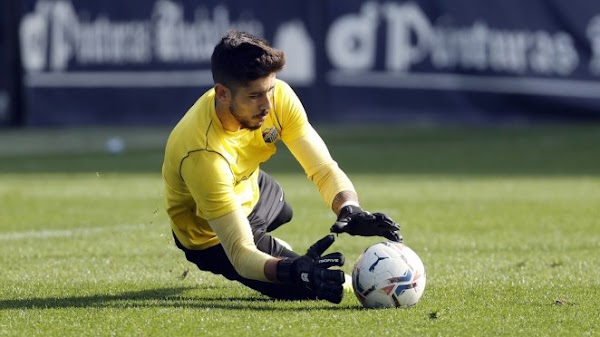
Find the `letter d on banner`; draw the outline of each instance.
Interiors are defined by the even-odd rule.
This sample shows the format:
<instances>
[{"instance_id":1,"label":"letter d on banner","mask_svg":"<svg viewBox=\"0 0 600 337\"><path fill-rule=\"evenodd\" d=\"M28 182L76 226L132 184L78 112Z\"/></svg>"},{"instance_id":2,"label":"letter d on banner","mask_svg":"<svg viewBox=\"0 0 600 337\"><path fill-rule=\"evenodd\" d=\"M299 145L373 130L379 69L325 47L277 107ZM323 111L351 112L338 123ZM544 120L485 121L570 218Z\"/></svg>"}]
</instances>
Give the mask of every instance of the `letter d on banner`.
<instances>
[{"instance_id":1,"label":"letter d on banner","mask_svg":"<svg viewBox=\"0 0 600 337\"><path fill-rule=\"evenodd\" d=\"M368 2L362 5L361 13L357 15L351 14L342 16L332 22L330 29L327 35L326 46L328 56L333 66L337 68L352 70L362 70L372 68L375 62L376 48L376 38L378 21L377 4L372 2Z\"/></svg>"}]
</instances>

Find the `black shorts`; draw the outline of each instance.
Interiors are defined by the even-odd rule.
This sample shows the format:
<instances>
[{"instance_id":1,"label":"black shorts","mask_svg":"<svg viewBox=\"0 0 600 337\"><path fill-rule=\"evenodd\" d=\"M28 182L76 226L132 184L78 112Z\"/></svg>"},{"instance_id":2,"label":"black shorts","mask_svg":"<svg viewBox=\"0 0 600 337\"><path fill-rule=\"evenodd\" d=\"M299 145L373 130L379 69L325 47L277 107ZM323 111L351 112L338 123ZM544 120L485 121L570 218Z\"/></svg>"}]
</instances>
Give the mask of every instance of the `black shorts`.
<instances>
[{"instance_id":1,"label":"black shorts","mask_svg":"<svg viewBox=\"0 0 600 337\"><path fill-rule=\"evenodd\" d=\"M286 203L283 191L279 184L270 176L261 170L259 176L259 188L260 194L258 202L248 217L249 222L254 236L254 240L258 249L272 256L293 258L299 255L283 246L268 233L291 220L293 214L290 206ZM221 275L230 280L237 281L272 298L293 300L304 299L316 299L314 292L301 286L287 285L258 281L245 278L238 274L229 260L221 244L202 250L191 250L184 247L174 235L175 243L185 254L187 260L197 265L199 269Z\"/></svg>"}]
</instances>

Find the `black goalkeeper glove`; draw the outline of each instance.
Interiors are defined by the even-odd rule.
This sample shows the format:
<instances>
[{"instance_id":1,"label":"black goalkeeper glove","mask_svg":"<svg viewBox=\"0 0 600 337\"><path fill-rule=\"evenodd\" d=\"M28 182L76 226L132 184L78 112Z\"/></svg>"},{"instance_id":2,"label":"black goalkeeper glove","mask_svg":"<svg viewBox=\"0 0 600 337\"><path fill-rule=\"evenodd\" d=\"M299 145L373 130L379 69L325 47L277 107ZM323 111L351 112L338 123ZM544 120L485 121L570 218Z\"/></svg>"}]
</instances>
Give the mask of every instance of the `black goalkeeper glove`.
<instances>
[{"instance_id":1,"label":"black goalkeeper glove","mask_svg":"<svg viewBox=\"0 0 600 337\"><path fill-rule=\"evenodd\" d=\"M351 235L366 236L381 236L386 238L391 241L402 242L403 239L399 232L400 225L383 213L370 213L362 210L360 207L350 205L342 208L340 212L337 220L330 230L332 233L347 233Z\"/></svg>"},{"instance_id":2,"label":"black goalkeeper glove","mask_svg":"<svg viewBox=\"0 0 600 337\"><path fill-rule=\"evenodd\" d=\"M337 304L341 302L343 295L343 284L345 280L345 276L343 270L333 270L328 268L335 266L343 266L344 262L344 256L338 252L332 253L322 256L323 252L329 248L335 239L334 235L329 234L318 241L308 249L306 255L291 259L284 259L278 262L277 269L277 276L278 280L284 283L290 283L299 284L315 291L317 298L326 300Z\"/></svg>"}]
</instances>

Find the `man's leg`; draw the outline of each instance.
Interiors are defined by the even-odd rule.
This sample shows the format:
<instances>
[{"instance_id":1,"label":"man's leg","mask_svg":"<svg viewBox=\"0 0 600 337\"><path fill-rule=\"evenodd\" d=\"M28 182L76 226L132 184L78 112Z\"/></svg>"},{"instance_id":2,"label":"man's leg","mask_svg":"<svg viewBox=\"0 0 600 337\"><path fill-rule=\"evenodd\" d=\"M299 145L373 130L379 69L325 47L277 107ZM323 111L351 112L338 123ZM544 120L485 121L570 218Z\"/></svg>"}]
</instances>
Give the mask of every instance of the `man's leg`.
<instances>
[{"instance_id":1,"label":"man's leg","mask_svg":"<svg viewBox=\"0 0 600 337\"><path fill-rule=\"evenodd\" d=\"M258 202L254 209L248 218L250 222L254 235L254 239L258 249L273 256L294 258L299 255L286 247L277 239L268 234L280 226L291 221L293 213L291 208L285 200L283 191L279 184L270 176L263 171L260 171L259 181L260 197ZM345 274L346 280L344 284L344 289L349 292L353 292L351 279L350 275Z\"/></svg>"},{"instance_id":2,"label":"man's leg","mask_svg":"<svg viewBox=\"0 0 600 337\"><path fill-rule=\"evenodd\" d=\"M279 184L270 176L261 170L259 176L259 184L260 196L257 204L249 216L248 219L254 235L254 240L259 250L276 257L298 257L299 255L291 250L269 234L267 234L280 226L291 221L293 214L292 208L285 200L283 191Z\"/></svg>"},{"instance_id":3,"label":"man's leg","mask_svg":"<svg viewBox=\"0 0 600 337\"><path fill-rule=\"evenodd\" d=\"M300 256L283 245L275 238L267 233L290 221L293 215L292 209L286 202L280 186L271 176L260 170L259 181L260 196L258 202L248 218L254 237L258 249L272 256L293 258ZM197 265L199 269L221 275L230 280L237 281L265 295L276 299L293 300L316 299L315 292L302 286L288 285L252 280L244 278L237 273L225 253L221 244L204 250L190 250L183 247L175 236L175 241L178 247L185 252L187 259Z\"/></svg>"}]
</instances>

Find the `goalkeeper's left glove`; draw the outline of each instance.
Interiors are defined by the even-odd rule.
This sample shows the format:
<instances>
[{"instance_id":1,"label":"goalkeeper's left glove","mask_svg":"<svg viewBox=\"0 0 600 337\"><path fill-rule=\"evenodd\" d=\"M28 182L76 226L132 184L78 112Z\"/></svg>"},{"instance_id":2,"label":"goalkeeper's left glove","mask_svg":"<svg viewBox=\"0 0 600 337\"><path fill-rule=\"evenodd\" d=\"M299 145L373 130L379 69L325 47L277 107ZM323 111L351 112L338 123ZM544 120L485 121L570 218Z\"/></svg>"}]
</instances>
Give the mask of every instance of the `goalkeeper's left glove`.
<instances>
[{"instance_id":1,"label":"goalkeeper's left glove","mask_svg":"<svg viewBox=\"0 0 600 337\"><path fill-rule=\"evenodd\" d=\"M339 266L343 266L345 260L343 254L338 252L322 255L331 245L335 239L334 235L330 234L319 240L310 247L305 255L295 258L289 258L279 261L277 267L277 276L278 280L284 283L298 284L313 290L318 298L337 304L341 302L343 297L343 284L345 280L344 271L337 269L330 269L330 267Z\"/></svg>"},{"instance_id":2,"label":"goalkeeper's left glove","mask_svg":"<svg viewBox=\"0 0 600 337\"><path fill-rule=\"evenodd\" d=\"M383 213L370 213L357 206L349 205L342 208L338 216L337 220L331 228L330 231L334 233L347 233L351 235L366 236L381 236L386 238L391 241L402 242L403 238L399 232L401 226Z\"/></svg>"}]
</instances>

